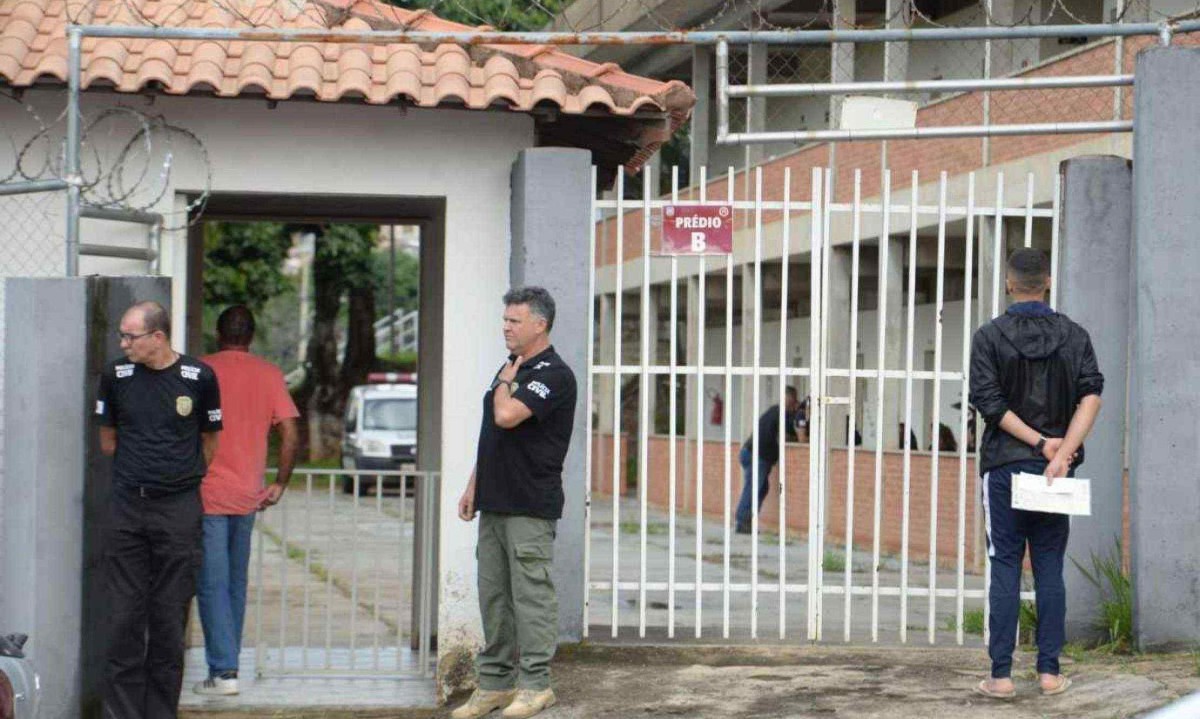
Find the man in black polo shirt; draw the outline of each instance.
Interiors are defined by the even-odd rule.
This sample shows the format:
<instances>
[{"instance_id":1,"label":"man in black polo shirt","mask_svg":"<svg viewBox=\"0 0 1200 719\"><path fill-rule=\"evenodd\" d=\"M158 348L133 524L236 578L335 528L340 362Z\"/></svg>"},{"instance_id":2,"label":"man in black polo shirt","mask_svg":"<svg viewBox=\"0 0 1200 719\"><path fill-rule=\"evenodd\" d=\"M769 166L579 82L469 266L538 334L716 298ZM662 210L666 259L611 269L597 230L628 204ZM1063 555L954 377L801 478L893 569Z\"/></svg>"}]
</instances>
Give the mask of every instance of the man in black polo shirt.
<instances>
[{"instance_id":1,"label":"man in black polo shirt","mask_svg":"<svg viewBox=\"0 0 1200 719\"><path fill-rule=\"evenodd\" d=\"M106 580L112 611L106 675L105 717L118 719L175 717L182 682L185 623L201 560L202 514L199 486L217 446L217 433L222 428L219 393L215 374L206 364L171 349L169 315L159 303L140 302L127 309L118 329L125 358L109 363L101 376L95 413L99 418L101 451L114 458L110 532L106 556Z\"/></svg>"},{"instance_id":2,"label":"man in black polo shirt","mask_svg":"<svg viewBox=\"0 0 1200 719\"><path fill-rule=\"evenodd\" d=\"M460 518L468 522L480 511L478 547L478 588L485 643L477 658L478 690L451 715L454 719L475 719L503 706L506 719L518 719L535 715L557 702L550 685L549 664L555 652L557 636L557 600L551 574L555 526L563 509L562 467L572 434L576 400L576 378L548 341L556 307L550 294L540 287L514 288L504 296L504 337L509 356L485 393L476 467L458 506Z\"/></svg>"}]
</instances>

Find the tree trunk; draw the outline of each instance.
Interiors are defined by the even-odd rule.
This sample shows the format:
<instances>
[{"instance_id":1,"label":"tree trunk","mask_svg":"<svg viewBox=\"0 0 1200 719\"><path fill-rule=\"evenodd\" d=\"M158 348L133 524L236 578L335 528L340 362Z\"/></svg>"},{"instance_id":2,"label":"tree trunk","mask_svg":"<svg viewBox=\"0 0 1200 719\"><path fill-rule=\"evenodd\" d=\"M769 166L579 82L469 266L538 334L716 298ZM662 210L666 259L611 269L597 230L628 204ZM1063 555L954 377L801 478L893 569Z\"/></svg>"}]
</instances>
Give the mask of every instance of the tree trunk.
<instances>
[{"instance_id":1,"label":"tree trunk","mask_svg":"<svg viewBox=\"0 0 1200 719\"><path fill-rule=\"evenodd\" d=\"M308 427L308 453L310 462L331 457L336 452L338 435L336 428L344 411L345 395L339 383L336 326L340 303L341 287L335 274L325 271L315 266L313 280L313 305L314 317L307 349L305 382L299 397L305 407Z\"/></svg>"},{"instance_id":2,"label":"tree trunk","mask_svg":"<svg viewBox=\"0 0 1200 719\"><path fill-rule=\"evenodd\" d=\"M340 373L340 384L343 398L353 387L364 383L375 362L376 352L374 327L375 315L375 291L372 285L350 289L345 350Z\"/></svg>"}]
</instances>

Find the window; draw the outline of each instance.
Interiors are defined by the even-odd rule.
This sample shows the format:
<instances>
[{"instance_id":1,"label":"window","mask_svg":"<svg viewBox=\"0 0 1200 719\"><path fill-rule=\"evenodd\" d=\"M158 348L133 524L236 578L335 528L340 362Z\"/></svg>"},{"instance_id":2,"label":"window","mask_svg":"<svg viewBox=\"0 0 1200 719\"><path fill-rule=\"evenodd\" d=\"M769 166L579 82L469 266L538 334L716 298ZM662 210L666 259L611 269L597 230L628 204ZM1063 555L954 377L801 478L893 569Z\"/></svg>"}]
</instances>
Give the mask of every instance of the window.
<instances>
[{"instance_id":1,"label":"window","mask_svg":"<svg viewBox=\"0 0 1200 719\"><path fill-rule=\"evenodd\" d=\"M415 399L382 399L366 401L364 409L363 430L415 430L417 425L417 404Z\"/></svg>"}]
</instances>

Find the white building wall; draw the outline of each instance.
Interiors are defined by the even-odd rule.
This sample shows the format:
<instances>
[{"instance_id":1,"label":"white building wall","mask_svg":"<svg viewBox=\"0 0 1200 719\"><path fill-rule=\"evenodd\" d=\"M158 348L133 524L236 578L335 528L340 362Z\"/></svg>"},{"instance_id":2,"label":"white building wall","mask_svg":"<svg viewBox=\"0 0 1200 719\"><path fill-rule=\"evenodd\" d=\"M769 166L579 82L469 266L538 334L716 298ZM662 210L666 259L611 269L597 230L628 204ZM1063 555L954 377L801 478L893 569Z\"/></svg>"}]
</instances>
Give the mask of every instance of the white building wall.
<instances>
[{"instance_id":1,"label":"white building wall","mask_svg":"<svg viewBox=\"0 0 1200 719\"><path fill-rule=\"evenodd\" d=\"M533 118L517 113L409 109L309 102L282 102L272 111L263 101L159 97L152 108L135 98L101 94L83 99L86 114L126 102L194 132L203 142L211 162L215 191L445 197L446 201L444 339L440 543L439 651L473 650L481 640L475 580L475 527L456 518L456 503L469 478L474 461L480 415L480 396L503 353L499 301L508 286L510 189L510 170L519 150L535 145ZM163 236L163 272L173 276L173 310L177 348L182 350L186 288L186 232L176 231ZM168 187L155 209L166 213L185 204L181 193L198 191L204 187L204 168L181 140ZM85 219L82 231L83 242L145 245L142 229ZM5 135L24 139L37 130L18 106L0 103L0 124ZM80 273L141 274L144 263L84 258ZM27 92L26 97L44 117L55 118L63 107L65 95L57 91ZM18 274L4 258L15 256L24 240L0 232L0 274ZM113 156L129 135L99 133L91 138L102 155ZM12 150L0 141L0 168L9 167ZM50 221L61 222L61 202L50 208ZM52 253L46 272L62 272Z\"/></svg>"}]
</instances>

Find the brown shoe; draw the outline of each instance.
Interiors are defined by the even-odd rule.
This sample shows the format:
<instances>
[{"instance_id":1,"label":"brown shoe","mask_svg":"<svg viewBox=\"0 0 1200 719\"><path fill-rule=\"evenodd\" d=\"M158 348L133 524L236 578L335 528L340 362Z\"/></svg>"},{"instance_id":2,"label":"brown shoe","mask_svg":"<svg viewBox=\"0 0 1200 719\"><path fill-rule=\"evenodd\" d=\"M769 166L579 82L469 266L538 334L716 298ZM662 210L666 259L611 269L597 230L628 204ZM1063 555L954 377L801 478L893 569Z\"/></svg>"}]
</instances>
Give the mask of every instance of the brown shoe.
<instances>
[{"instance_id":1,"label":"brown shoe","mask_svg":"<svg viewBox=\"0 0 1200 719\"><path fill-rule=\"evenodd\" d=\"M519 689L516 697L503 712L504 719L527 719L555 705L556 697L552 689L539 690Z\"/></svg>"},{"instance_id":2,"label":"brown shoe","mask_svg":"<svg viewBox=\"0 0 1200 719\"><path fill-rule=\"evenodd\" d=\"M476 689L467 701L451 713L451 719L480 719L495 710L509 705L517 694L517 690L499 690L493 691Z\"/></svg>"}]
</instances>

